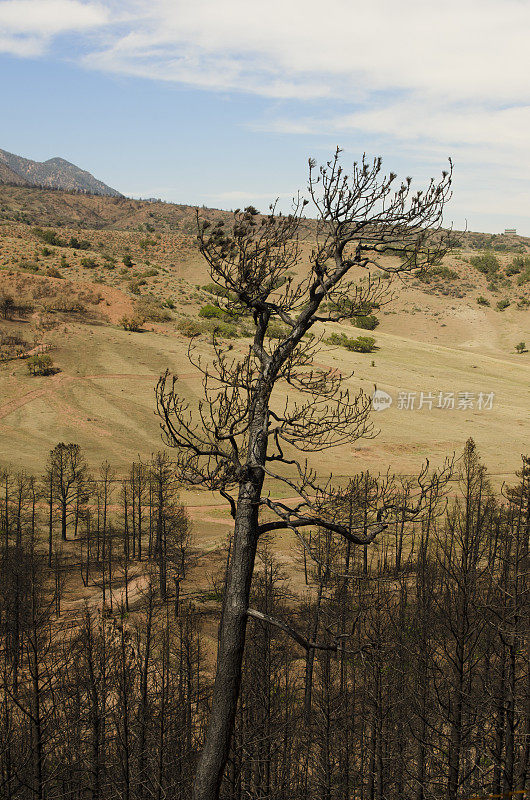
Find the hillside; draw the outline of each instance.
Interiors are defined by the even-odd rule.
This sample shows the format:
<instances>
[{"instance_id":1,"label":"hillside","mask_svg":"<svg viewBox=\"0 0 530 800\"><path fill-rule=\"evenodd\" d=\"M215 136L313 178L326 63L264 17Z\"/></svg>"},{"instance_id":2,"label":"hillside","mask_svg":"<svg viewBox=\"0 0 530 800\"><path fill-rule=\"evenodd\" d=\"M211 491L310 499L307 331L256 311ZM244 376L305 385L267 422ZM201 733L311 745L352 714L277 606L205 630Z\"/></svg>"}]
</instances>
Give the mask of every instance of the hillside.
<instances>
[{"instance_id":1,"label":"hillside","mask_svg":"<svg viewBox=\"0 0 530 800\"><path fill-rule=\"evenodd\" d=\"M59 372L46 378L29 375L25 361L15 358L0 365L0 463L42 472L48 450L61 440L80 442L93 466L106 458L123 467L139 454L146 459L161 446L153 392L157 378L167 367L176 373L191 398L200 391L200 377L188 360L189 334L202 331L198 344L205 360L211 356L210 321L199 315L200 309L215 301L208 289L209 274L196 246L192 207L9 186L0 188L0 294L11 294L30 312L0 321L2 341L21 340L25 349L46 345ZM372 393L374 385L394 396L393 406L374 420L381 433L373 440L313 457L316 469L342 476L364 468L414 472L428 454L434 462L461 448L469 435L473 436L487 459L502 473L514 472L529 432L528 391L530 372L528 354L516 354L516 343L529 340L530 279L526 265L528 241L520 237L493 239L495 272L482 272L473 261L488 253L479 246L493 241L486 233L455 234L457 247L431 275L393 284L394 299L378 311L379 326L373 331L356 330L350 324L326 326L322 334L373 335L379 348L371 355L349 352L342 347L324 345L318 362L350 374L350 387ZM442 392L495 393L492 410L399 409L398 393ZM229 325L224 329L236 354L248 347L245 325L237 329ZM218 498L197 491L184 494L190 505L219 504ZM198 531L207 536L224 532L227 520L217 512L219 526L198 522ZM125 331L119 321L137 314L143 318L140 332ZM226 212L202 211L213 218L226 216Z\"/></svg>"},{"instance_id":2,"label":"hillside","mask_svg":"<svg viewBox=\"0 0 530 800\"><path fill-rule=\"evenodd\" d=\"M18 181L7 181L3 186L0 172L0 220L24 222L29 225L51 226L91 230L97 230L177 232L187 235L196 236L196 207L187 205L165 202L158 200L139 200L121 196L92 196L73 192L20 185L8 185ZM492 249L501 253L530 253L530 238L511 234L495 234L465 231L453 231L452 242L455 249L471 250ZM211 221L230 220L231 212L203 207L199 210L201 216ZM307 225L310 231L313 223L309 219ZM0 159L0 171L3 165Z\"/></svg>"},{"instance_id":3,"label":"hillside","mask_svg":"<svg viewBox=\"0 0 530 800\"><path fill-rule=\"evenodd\" d=\"M0 171L0 183L20 183L56 189L109 196L121 196L119 192L97 179L88 172L61 158L55 157L43 162L39 162L19 156L4 150L0 149L0 163L3 167Z\"/></svg>"},{"instance_id":4,"label":"hillside","mask_svg":"<svg viewBox=\"0 0 530 800\"><path fill-rule=\"evenodd\" d=\"M9 167L7 163L0 161L0 184L6 184L23 186L28 184L25 178L20 175Z\"/></svg>"},{"instance_id":5,"label":"hillside","mask_svg":"<svg viewBox=\"0 0 530 800\"><path fill-rule=\"evenodd\" d=\"M92 196L61 191L52 191L40 188L5 185L0 185L0 219L24 222L28 224L100 230L138 230L141 225L147 230L154 228L160 231L179 231L194 234L196 229L196 212L194 207L156 201L144 201L123 197ZM210 218L228 218L228 212L206 209L200 210Z\"/></svg>"}]
</instances>

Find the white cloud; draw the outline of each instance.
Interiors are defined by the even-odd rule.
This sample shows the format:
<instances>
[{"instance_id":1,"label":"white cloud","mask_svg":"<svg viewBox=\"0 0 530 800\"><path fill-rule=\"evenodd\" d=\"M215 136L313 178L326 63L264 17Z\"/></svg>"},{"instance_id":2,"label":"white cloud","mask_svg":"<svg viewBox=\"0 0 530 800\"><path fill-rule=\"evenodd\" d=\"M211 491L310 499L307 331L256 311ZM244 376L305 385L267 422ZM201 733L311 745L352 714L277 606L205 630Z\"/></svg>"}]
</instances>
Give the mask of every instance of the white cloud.
<instances>
[{"instance_id":1,"label":"white cloud","mask_svg":"<svg viewBox=\"0 0 530 800\"><path fill-rule=\"evenodd\" d=\"M129 0L108 4L115 15L128 15L129 25L99 52L90 54L90 64L104 68L201 85L248 90L276 96L333 96L352 100L376 91L413 90L454 99L519 101L521 96L530 98L530 90L527 78L530 61L527 36L530 25L530 4L525 0L405 0L371 0L370 4L356 0L329 0L324 6L316 0L268 0L266 4L253 0L153 0L149 3Z\"/></svg>"},{"instance_id":2,"label":"white cloud","mask_svg":"<svg viewBox=\"0 0 530 800\"><path fill-rule=\"evenodd\" d=\"M530 49L527 41L530 28L530 0L328 0L324 5L318 0L131 0L101 0L96 2L73 0L0 0L0 50L33 57L53 46L53 36L70 31L89 33L80 58L87 67L110 73L148 78L210 90L246 92L281 101L282 113L261 124L262 129L284 133L331 135L348 145L348 137L370 143L391 142L393 153L406 153L412 164L433 163L452 153L469 182L490 166L507 187L516 177L530 179L526 153L530 137ZM520 203L527 195L518 191L513 193Z\"/></svg>"},{"instance_id":3,"label":"white cloud","mask_svg":"<svg viewBox=\"0 0 530 800\"><path fill-rule=\"evenodd\" d=\"M55 35L71 32L81 32L93 29L106 24L108 20L108 10L98 3L84 3L77 0L6 0L0 3L0 51L24 57L34 57L44 53Z\"/></svg>"},{"instance_id":4,"label":"white cloud","mask_svg":"<svg viewBox=\"0 0 530 800\"><path fill-rule=\"evenodd\" d=\"M396 0L329 0L324 6L317 0L193 0L102 0L98 3L75 0L5 0L0 3L0 35L50 36L70 30L101 29L99 46L90 46L84 60L93 68L216 89L247 91L278 98L335 98L349 102L366 101L379 93L402 92L405 107L409 93L434 101L483 103L487 105L530 103L530 50L526 44L530 25L530 2L526 0Z\"/></svg>"}]
</instances>

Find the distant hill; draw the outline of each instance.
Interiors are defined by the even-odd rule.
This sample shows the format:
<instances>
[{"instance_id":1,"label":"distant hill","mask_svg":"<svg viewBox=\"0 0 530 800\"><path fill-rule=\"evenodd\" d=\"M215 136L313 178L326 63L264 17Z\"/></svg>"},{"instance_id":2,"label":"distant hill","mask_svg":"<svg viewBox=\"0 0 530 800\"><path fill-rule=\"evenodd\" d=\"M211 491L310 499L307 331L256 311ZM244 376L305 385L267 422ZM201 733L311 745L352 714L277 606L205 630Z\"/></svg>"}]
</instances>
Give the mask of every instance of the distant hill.
<instances>
[{"instance_id":1,"label":"distant hill","mask_svg":"<svg viewBox=\"0 0 530 800\"><path fill-rule=\"evenodd\" d=\"M0 220L17 222L32 225L91 230L139 231L146 233L163 232L177 233L195 238L197 233L196 218L196 208L188 205L165 202L158 200L138 200L118 195L92 195L23 184L23 178L19 178L20 185L13 185L18 181L6 179L2 170L10 170L1 159L3 151L0 150ZM479 250L490 249L499 253L530 253L530 238L512 234L496 234L465 231L452 231L451 244L457 253L460 249ZM228 222L233 218L230 211L202 207L199 211L201 217L214 223L221 220ZM314 221L308 218L305 229L311 234L314 228Z\"/></svg>"},{"instance_id":2,"label":"distant hill","mask_svg":"<svg viewBox=\"0 0 530 800\"><path fill-rule=\"evenodd\" d=\"M0 220L10 220L34 225L73 228L96 229L163 231L172 231L197 236L195 207L155 201L137 200L121 196L94 196L26 185L15 186L8 180L3 186L0 175ZM201 209L201 214L212 221L232 219L230 212L211 209Z\"/></svg>"},{"instance_id":3,"label":"distant hill","mask_svg":"<svg viewBox=\"0 0 530 800\"><path fill-rule=\"evenodd\" d=\"M118 197L122 196L118 191L98 180L90 173L61 158L56 157L43 162L39 162L16 155L0 149L0 183L9 184L22 184L107 196Z\"/></svg>"},{"instance_id":4,"label":"distant hill","mask_svg":"<svg viewBox=\"0 0 530 800\"><path fill-rule=\"evenodd\" d=\"M0 184L23 185L28 185L28 182L20 175L8 166L5 162L0 160Z\"/></svg>"}]
</instances>

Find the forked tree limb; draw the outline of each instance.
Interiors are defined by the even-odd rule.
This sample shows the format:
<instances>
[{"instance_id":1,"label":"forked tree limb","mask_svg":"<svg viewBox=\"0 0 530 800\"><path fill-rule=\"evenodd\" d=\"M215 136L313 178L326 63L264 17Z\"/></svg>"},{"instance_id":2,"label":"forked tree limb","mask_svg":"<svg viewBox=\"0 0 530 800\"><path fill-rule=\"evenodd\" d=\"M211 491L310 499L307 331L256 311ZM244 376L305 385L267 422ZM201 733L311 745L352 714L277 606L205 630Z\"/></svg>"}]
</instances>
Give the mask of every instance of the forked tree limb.
<instances>
[{"instance_id":1,"label":"forked tree limb","mask_svg":"<svg viewBox=\"0 0 530 800\"><path fill-rule=\"evenodd\" d=\"M318 642L310 640L301 635L297 630L281 620L254 609L249 608L247 611L247 616L268 624L281 630L286 633L300 645L308 653L311 649L339 653L344 653L350 655L357 655L362 653L369 649L368 645L356 650L350 650L345 648L343 644L343 637L331 643Z\"/></svg>"}]
</instances>

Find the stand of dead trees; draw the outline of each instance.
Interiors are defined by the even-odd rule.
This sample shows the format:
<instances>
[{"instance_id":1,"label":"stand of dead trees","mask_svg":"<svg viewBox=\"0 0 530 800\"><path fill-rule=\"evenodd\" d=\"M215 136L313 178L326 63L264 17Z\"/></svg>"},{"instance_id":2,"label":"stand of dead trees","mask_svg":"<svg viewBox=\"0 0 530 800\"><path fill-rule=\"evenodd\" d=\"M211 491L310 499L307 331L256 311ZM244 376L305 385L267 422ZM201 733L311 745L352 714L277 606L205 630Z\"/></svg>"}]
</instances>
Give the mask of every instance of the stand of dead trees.
<instances>
[{"instance_id":1,"label":"stand of dead trees","mask_svg":"<svg viewBox=\"0 0 530 800\"><path fill-rule=\"evenodd\" d=\"M525 459L513 485L496 494L471 440L455 465L450 495L443 500L433 487L421 514L403 522L400 512L368 552L316 525L299 545L298 591L274 554L273 538L264 535L258 549L250 596L253 623L247 636L240 694L221 792L223 800L250 798L285 800L463 800L530 791L530 605L529 601L530 459ZM0 729L0 796L9 800L188 798L204 741L212 690L212 659L216 646L211 624L226 598L226 552L217 553L214 581L200 591L191 573L195 556L186 535L166 540L166 586L160 579L160 540L174 528L176 501L170 481L160 486L166 463L161 454L148 463L137 462L126 477L119 478L104 465L91 489L75 538L72 518L63 544L60 505L54 510L56 548L49 567L47 484L24 473L3 472L0 505ZM354 478L341 492L340 515L366 518L382 480L366 474ZM402 480L395 498L402 512L409 506L412 487ZM143 488L141 561L138 552L138 483L139 473ZM86 602L67 603L85 584ZM126 602L125 574L129 577L128 610ZM107 593L102 605L102 571Z\"/></svg>"}]
</instances>

